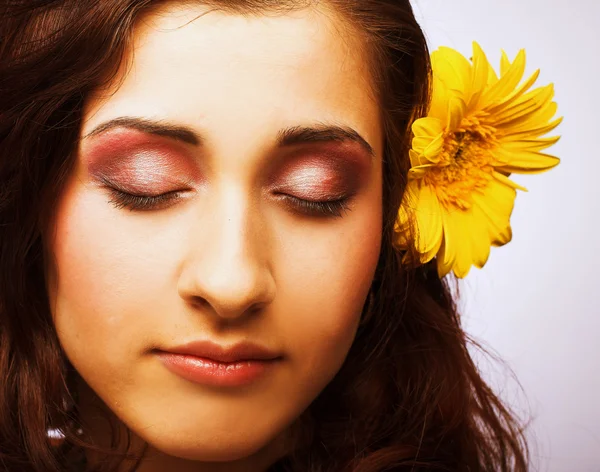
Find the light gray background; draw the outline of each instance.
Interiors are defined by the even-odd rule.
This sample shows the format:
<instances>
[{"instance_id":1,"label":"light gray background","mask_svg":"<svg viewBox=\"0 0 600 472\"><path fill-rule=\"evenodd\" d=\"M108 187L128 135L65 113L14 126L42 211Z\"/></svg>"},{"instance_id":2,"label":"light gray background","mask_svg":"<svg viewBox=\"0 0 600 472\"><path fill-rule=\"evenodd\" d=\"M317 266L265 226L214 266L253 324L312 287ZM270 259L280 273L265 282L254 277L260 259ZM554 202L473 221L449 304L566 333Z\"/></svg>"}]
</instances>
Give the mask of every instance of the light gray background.
<instances>
[{"instance_id":1,"label":"light gray background","mask_svg":"<svg viewBox=\"0 0 600 472\"><path fill-rule=\"evenodd\" d=\"M514 180L528 188L530 192L518 194L512 218L514 240L503 248L494 248L485 268L471 273L462 283L462 309L467 331L498 353L515 373L525 392L520 394L518 385L501 365L480 359L484 375L512 406L534 418L528 431L532 441L533 470L557 472L600 472L600 289L597 285L600 246L599 242L600 122L600 32L600 0L411 0L419 22L425 30L432 51L441 45L451 46L470 58L472 40L479 42L494 67L499 70L500 50L504 49L512 61L520 48L525 48L527 55L526 78L536 69L542 69L537 85L555 83L555 98L564 121L552 135L561 134L562 140L547 152L561 158L561 164L546 174L513 176Z\"/></svg>"}]
</instances>

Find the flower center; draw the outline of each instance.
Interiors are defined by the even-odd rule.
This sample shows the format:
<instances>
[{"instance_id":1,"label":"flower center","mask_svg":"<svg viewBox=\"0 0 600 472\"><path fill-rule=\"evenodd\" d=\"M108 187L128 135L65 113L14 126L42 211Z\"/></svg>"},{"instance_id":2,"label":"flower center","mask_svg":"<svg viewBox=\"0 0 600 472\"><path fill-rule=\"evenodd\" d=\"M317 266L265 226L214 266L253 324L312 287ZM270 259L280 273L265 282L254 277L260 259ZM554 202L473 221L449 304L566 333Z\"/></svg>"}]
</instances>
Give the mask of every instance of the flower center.
<instances>
[{"instance_id":1,"label":"flower center","mask_svg":"<svg viewBox=\"0 0 600 472\"><path fill-rule=\"evenodd\" d=\"M496 144L496 129L490 126L481 124L477 118L473 117L469 119L464 119L459 130L447 134L444 138L444 143L438 164L430 168L423 177L423 182L433 188L440 202L447 208L453 208L467 209L471 207L472 201L471 196L474 191L480 191L487 186L494 169L492 165L493 157L490 151Z\"/></svg>"}]
</instances>

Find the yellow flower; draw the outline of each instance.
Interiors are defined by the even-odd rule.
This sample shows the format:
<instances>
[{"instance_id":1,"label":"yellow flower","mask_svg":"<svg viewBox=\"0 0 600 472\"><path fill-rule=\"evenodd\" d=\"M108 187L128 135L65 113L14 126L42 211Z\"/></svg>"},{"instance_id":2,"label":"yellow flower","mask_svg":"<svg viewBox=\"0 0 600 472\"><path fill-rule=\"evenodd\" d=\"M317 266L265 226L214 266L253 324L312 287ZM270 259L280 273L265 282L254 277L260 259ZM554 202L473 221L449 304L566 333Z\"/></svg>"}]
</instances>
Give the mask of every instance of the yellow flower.
<instances>
[{"instance_id":1,"label":"yellow flower","mask_svg":"<svg viewBox=\"0 0 600 472\"><path fill-rule=\"evenodd\" d=\"M465 277L473 264L480 268L487 262L491 246L502 246L511 240L510 218L517 189L526 190L507 178L512 173L539 173L556 166L560 159L541 152L558 141L559 137L540 138L558 125L562 118L552 120L558 107L552 100L554 93L553 84L530 90L539 75L539 69L520 86L525 67L525 51L521 49L512 64L502 50L500 78L496 74L479 45L474 41L472 63L452 48L442 47L432 53L433 83L433 96L428 116L415 121L412 127L413 139L410 153L411 165L406 192L396 222L396 245L403 250L413 244L423 264L435 257L440 278L452 271L458 277ZM413 240L408 241L407 230L412 225L417 230Z\"/></svg>"}]
</instances>

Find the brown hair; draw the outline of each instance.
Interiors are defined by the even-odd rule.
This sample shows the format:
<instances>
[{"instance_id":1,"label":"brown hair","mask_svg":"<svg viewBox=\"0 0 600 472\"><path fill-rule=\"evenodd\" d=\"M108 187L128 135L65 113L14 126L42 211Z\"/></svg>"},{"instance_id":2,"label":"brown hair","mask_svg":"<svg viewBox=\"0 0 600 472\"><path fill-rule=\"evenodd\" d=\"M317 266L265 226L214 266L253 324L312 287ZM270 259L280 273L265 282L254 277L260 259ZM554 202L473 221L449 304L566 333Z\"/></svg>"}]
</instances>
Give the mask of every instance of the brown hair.
<instances>
[{"instance_id":1,"label":"brown hair","mask_svg":"<svg viewBox=\"0 0 600 472\"><path fill-rule=\"evenodd\" d=\"M355 341L339 373L301 417L306 445L277 463L272 470L354 472L437 470L468 471L527 471L527 451L522 429L514 416L483 381L467 349L471 341L464 332L446 280L440 280L432 264L413 268L401 266L401 255L393 247L393 227L406 183L411 121L426 114L430 93L430 60L425 38L413 15L409 0L328 0L329 4L363 35L382 112L385 134L383 191L384 203L383 238L379 263ZM66 471L71 453L88 447L77 436L77 405L70 407L73 371L60 346L53 325L44 280L45 253L42 236L62 184L75 158L85 97L114 77L129 45L135 20L161 2L154 0L4 0L0 6L0 252L0 461L4 471ZM204 4L241 14L258 14L265 11L299 7L311 2L260 0L198 0ZM48 428L60 428L66 439L61 447L53 447L47 435Z\"/></svg>"}]
</instances>

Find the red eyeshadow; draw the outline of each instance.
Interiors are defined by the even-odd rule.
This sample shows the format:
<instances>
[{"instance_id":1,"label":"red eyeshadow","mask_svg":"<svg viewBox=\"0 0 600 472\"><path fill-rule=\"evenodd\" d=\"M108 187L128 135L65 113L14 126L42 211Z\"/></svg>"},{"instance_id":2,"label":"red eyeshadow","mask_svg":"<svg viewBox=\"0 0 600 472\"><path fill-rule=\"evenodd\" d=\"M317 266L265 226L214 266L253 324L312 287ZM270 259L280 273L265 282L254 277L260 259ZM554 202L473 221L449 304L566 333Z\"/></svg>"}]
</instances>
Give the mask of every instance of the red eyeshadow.
<instances>
[{"instance_id":1,"label":"red eyeshadow","mask_svg":"<svg viewBox=\"0 0 600 472\"><path fill-rule=\"evenodd\" d=\"M341 145L337 143L327 143L323 145L313 145L295 151L285 158L283 164L276 170L271 187L278 192L292 193L296 197L314 200L323 200L332 199L356 192L364 178L368 177L371 160L365 153L353 146Z\"/></svg>"},{"instance_id":2,"label":"red eyeshadow","mask_svg":"<svg viewBox=\"0 0 600 472\"><path fill-rule=\"evenodd\" d=\"M152 136L132 130L115 130L90 139L91 143L82 145L82 152L87 163L88 173L95 177L107 177L134 190L139 186L141 191L150 187L157 192L173 190L167 187L192 181L199 181L200 173L197 164L188 149L184 145L160 136Z\"/></svg>"}]
</instances>

